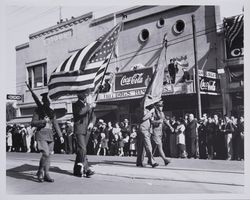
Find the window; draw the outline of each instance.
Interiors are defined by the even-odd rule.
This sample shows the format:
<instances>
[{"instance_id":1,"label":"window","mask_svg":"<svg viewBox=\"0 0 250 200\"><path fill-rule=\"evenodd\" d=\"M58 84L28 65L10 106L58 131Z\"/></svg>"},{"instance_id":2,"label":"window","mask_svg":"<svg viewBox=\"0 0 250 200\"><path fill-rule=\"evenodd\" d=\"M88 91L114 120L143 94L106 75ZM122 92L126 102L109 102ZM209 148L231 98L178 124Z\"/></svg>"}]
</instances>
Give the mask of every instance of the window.
<instances>
[{"instance_id":1,"label":"window","mask_svg":"<svg viewBox=\"0 0 250 200\"><path fill-rule=\"evenodd\" d=\"M47 86L47 64L45 63L43 63L41 64L29 67L28 68L28 81L29 85L33 88L44 87L42 86Z\"/></svg>"},{"instance_id":2,"label":"window","mask_svg":"<svg viewBox=\"0 0 250 200\"><path fill-rule=\"evenodd\" d=\"M173 27L174 32L177 34L179 34L183 32L185 27L185 22L182 20L177 20Z\"/></svg>"},{"instance_id":3,"label":"window","mask_svg":"<svg viewBox=\"0 0 250 200\"><path fill-rule=\"evenodd\" d=\"M148 40L149 36L149 31L147 29L143 29L140 33L139 36L139 40L142 42L146 42Z\"/></svg>"},{"instance_id":4,"label":"window","mask_svg":"<svg viewBox=\"0 0 250 200\"><path fill-rule=\"evenodd\" d=\"M159 28L162 28L164 26L165 22L166 21L162 18L160 18L157 22L156 26Z\"/></svg>"}]
</instances>

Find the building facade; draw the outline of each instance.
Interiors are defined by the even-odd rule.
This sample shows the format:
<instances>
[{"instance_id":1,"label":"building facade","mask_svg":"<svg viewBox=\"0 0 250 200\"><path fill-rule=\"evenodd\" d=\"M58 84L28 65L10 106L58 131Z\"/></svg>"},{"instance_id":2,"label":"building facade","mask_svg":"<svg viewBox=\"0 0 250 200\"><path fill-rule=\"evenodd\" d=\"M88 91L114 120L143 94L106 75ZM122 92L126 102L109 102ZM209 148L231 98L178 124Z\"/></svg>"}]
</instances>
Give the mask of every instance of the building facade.
<instances>
[{"instance_id":1,"label":"building facade","mask_svg":"<svg viewBox=\"0 0 250 200\"><path fill-rule=\"evenodd\" d=\"M218 62L224 59L223 45L221 41L221 37L218 33L217 26L220 22L219 7L215 6L137 6L96 19L93 19L92 13L85 14L32 34L29 37L29 42L16 47L17 63L17 94L24 95L23 102L18 103L18 117L30 117L36 105L24 82L27 81L37 95L46 91L50 75L55 68L76 51L93 41L112 28L117 23L123 20L124 26L119 35L118 44L115 51L116 56L112 58L108 67L105 79L109 86L107 90L100 93L96 110L97 116L107 120L118 121L127 118L133 123L137 123L136 109L146 89L147 78L151 76L156 65L161 65L166 71L162 98L165 103L164 110L168 116L182 116L186 113L193 112L197 117L197 98L194 77L195 58L192 16L195 16L197 52L197 56L200 80L201 102L203 112L224 114L229 109L230 103L223 104L223 100L229 98L222 89L226 83L220 82L220 77L217 73L218 69L224 68L224 63ZM72 111L72 103L77 99L66 96L52 102L52 106L55 110L57 117L63 120L71 117ZM172 84L169 79L168 66L171 58L177 62L176 79ZM163 41L167 41L163 52L161 49Z\"/></svg>"}]
</instances>

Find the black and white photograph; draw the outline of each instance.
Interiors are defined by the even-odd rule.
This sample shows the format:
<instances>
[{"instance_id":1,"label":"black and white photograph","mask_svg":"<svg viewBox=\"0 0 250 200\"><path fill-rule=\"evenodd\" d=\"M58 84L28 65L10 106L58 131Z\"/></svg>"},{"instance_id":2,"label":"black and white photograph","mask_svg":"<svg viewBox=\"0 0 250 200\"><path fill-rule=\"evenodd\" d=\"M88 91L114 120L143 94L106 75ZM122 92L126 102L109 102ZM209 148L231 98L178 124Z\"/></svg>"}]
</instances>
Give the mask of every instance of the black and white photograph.
<instances>
[{"instance_id":1,"label":"black and white photograph","mask_svg":"<svg viewBox=\"0 0 250 200\"><path fill-rule=\"evenodd\" d=\"M63 195L76 195L80 198L116 199L120 198L151 199L249 199L248 162L249 148L245 138L246 98L247 84L244 80L244 46L248 45L245 39L245 15L249 11L247 1L222 0L218 1L152 1L128 2L100 1L86 2L73 0L69 1L48 1L5 1L1 6L3 26L1 54L1 75L2 111L1 122L1 182L4 186L1 190L5 199L19 199L30 195L41 198L72 198Z\"/></svg>"}]
</instances>

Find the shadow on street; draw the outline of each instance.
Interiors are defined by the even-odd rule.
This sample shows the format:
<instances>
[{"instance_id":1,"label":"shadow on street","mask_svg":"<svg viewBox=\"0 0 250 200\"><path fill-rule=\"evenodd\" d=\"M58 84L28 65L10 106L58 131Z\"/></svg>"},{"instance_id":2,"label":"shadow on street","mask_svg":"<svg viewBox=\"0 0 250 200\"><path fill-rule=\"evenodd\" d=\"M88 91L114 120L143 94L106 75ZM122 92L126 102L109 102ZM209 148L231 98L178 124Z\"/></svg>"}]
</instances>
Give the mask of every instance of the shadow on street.
<instances>
[{"instance_id":1,"label":"shadow on street","mask_svg":"<svg viewBox=\"0 0 250 200\"><path fill-rule=\"evenodd\" d=\"M23 179L31 181L38 182L38 181L36 177L36 173L38 169L38 166L31 165L27 164L23 164L23 165L13 168L6 170L6 176L7 176L18 179ZM53 167L53 165L50 169L50 172L52 172L69 175L71 176L74 175L70 172L65 170L63 170L58 167ZM24 173L29 171L34 171L34 175L33 173Z\"/></svg>"}]
</instances>

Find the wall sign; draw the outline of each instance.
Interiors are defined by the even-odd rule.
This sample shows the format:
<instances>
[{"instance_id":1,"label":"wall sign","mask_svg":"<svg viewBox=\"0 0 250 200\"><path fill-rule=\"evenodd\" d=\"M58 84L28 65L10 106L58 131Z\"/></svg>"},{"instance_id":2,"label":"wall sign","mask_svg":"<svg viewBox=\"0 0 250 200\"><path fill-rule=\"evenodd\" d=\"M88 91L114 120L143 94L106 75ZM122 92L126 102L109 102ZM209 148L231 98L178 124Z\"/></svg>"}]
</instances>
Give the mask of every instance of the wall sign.
<instances>
[{"instance_id":1,"label":"wall sign","mask_svg":"<svg viewBox=\"0 0 250 200\"><path fill-rule=\"evenodd\" d=\"M200 81L200 89L201 93L210 94L215 94L215 95L220 93L220 84L219 79L217 79L206 77L199 77Z\"/></svg>"},{"instance_id":2,"label":"wall sign","mask_svg":"<svg viewBox=\"0 0 250 200\"><path fill-rule=\"evenodd\" d=\"M7 94L7 100L20 100L18 101L22 100L22 95L21 95Z\"/></svg>"},{"instance_id":3,"label":"wall sign","mask_svg":"<svg viewBox=\"0 0 250 200\"><path fill-rule=\"evenodd\" d=\"M115 91L124 91L137 89L141 89L146 88L151 78L153 73L153 69L147 67L139 69L136 70L118 73L115 76Z\"/></svg>"}]
</instances>

